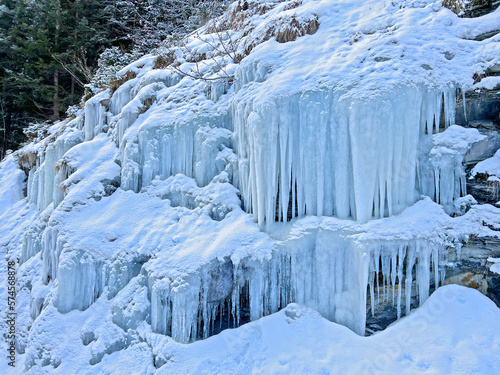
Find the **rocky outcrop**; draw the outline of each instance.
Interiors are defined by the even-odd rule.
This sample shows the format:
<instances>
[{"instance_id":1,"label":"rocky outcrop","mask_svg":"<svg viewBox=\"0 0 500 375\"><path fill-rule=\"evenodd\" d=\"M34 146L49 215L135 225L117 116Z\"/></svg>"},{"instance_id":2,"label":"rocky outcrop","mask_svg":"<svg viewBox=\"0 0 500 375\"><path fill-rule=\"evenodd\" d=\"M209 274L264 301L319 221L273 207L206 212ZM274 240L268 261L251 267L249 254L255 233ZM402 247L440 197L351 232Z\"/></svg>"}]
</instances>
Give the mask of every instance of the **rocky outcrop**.
<instances>
[{"instance_id":1,"label":"rocky outcrop","mask_svg":"<svg viewBox=\"0 0 500 375\"><path fill-rule=\"evenodd\" d=\"M443 6L444 6L450 9L461 17L470 18L480 17L481 16L489 13L495 10L500 4L500 0L443 0Z\"/></svg>"},{"instance_id":2,"label":"rocky outcrop","mask_svg":"<svg viewBox=\"0 0 500 375\"><path fill-rule=\"evenodd\" d=\"M490 270L491 263L490 258L500 258L500 238L485 237L487 238L472 238L461 248L461 254L450 254L455 256L455 260L450 262L446 270L447 276L445 280L445 284L457 284L476 289L490 298L500 307L500 275Z\"/></svg>"},{"instance_id":3,"label":"rocky outcrop","mask_svg":"<svg viewBox=\"0 0 500 375\"><path fill-rule=\"evenodd\" d=\"M500 4L500 0L470 0L465 6L464 12L462 16L469 18L479 17L486 14L490 13L496 9Z\"/></svg>"},{"instance_id":4,"label":"rocky outcrop","mask_svg":"<svg viewBox=\"0 0 500 375\"><path fill-rule=\"evenodd\" d=\"M464 164L467 177L467 193L472 195L476 199L478 203L482 204L486 203L495 204L500 200L499 192L496 184L484 178L476 178L470 177L472 168L478 163L493 156L500 147L500 125L491 121L472 121L467 126L477 128L483 134L488 137L474 144L464 157Z\"/></svg>"}]
</instances>

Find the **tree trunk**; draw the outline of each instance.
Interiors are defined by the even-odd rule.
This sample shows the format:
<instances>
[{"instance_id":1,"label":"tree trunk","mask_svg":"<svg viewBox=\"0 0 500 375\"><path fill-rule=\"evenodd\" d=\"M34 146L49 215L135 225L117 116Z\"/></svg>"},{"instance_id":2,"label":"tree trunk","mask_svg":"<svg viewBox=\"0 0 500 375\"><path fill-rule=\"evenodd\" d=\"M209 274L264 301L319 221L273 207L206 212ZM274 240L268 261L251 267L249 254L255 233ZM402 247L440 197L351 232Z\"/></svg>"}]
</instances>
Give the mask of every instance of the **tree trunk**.
<instances>
[{"instance_id":1,"label":"tree trunk","mask_svg":"<svg viewBox=\"0 0 500 375\"><path fill-rule=\"evenodd\" d=\"M1 161L5 156L6 152L9 148L10 140L12 129L12 117L10 107L11 103L7 102L5 106L2 102L2 106L3 128L3 135L1 143L0 156Z\"/></svg>"},{"instance_id":2,"label":"tree trunk","mask_svg":"<svg viewBox=\"0 0 500 375\"><path fill-rule=\"evenodd\" d=\"M62 107L60 98L59 87L59 78L60 72L58 68L55 68L54 73L53 83L54 85L53 108L53 120L56 121L60 119L60 114Z\"/></svg>"}]
</instances>

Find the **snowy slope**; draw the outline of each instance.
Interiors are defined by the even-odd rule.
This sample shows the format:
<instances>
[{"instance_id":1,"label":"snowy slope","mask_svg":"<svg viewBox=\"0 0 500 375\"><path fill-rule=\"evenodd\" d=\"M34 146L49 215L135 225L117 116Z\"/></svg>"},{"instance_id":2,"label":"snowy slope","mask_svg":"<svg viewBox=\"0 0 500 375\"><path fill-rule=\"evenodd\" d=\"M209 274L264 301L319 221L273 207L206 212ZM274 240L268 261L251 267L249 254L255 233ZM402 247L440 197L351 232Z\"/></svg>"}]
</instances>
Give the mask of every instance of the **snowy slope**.
<instances>
[{"instance_id":1,"label":"snowy slope","mask_svg":"<svg viewBox=\"0 0 500 375\"><path fill-rule=\"evenodd\" d=\"M179 344L167 337L150 332L148 326L139 328L144 342L134 342L128 349L118 350L126 339L123 334L109 329L106 324L111 324L104 310L93 307L84 312L74 311L59 318L59 324L68 328L62 331L55 326L45 334L44 346L61 359L60 367L34 367L26 374L134 374L329 374L333 373L358 374L493 374L500 371L497 355L500 344L500 311L493 303L476 291L458 286L445 286L431 296L421 308L382 332L370 337L359 337L344 327L326 320L313 310L294 304L277 313L233 330L227 330L216 336L188 345ZM94 331L100 345L81 346L80 331L90 330ZM112 347L97 365L89 368L89 359L104 352L104 346ZM164 363L157 371L153 364L153 356L157 364ZM54 319L53 312L47 312L46 319ZM97 316L101 327L95 326Z\"/></svg>"},{"instance_id":2,"label":"snowy slope","mask_svg":"<svg viewBox=\"0 0 500 375\"><path fill-rule=\"evenodd\" d=\"M443 287L448 256L471 237L500 237L500 208L476 204L466 191L462 160L469 147L485 137L476 130L454 125L456 97L474 85L473 75L499 62L499 35L477 42L474 37L498 28L500 10L478 19L461 19L437 1L324 1L250 2L246 11L233 4L225 15L182 41L135 62L118 73L119 88L98 92L75 116L52 126L36 140L0 163L1 249L0 291L6 296L8 259L17 260L17 368L11 371L1 362L0 372L40 374L131 373L358 373L363 371L417 373L494 373L499 367L493 358L498 349L498 309L476 292L453 286ZM364 338L366 317L392 303L399 317L411 315L371 338ZM2 317L7 313L6 297L0 303ZM410 315L412 299L422 307Z\"/></svg>"}]
</instances>

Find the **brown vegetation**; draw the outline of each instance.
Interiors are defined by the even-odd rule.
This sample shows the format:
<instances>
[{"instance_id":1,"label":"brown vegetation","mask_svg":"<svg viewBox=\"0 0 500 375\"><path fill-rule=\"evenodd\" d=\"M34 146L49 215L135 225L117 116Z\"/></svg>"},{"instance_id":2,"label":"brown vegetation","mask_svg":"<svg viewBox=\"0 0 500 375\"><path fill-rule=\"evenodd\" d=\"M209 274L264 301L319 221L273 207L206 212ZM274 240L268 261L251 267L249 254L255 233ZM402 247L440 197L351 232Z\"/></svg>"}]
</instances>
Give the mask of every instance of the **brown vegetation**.
<instances>
[{"instance_id":1,"label":"brown vegetation","mask_svg":"<svg viewBox=\"0 0 500 375\"><path fill-rule=\"evenodd\" d=\"M135 78L137 75L137 73L133 71L128 71L124 74L123 74L118 78L110 83L109 86L111 93L110 92L111 95L122 85L126 82L130 80Z\"/></svg>"}]
</instances>

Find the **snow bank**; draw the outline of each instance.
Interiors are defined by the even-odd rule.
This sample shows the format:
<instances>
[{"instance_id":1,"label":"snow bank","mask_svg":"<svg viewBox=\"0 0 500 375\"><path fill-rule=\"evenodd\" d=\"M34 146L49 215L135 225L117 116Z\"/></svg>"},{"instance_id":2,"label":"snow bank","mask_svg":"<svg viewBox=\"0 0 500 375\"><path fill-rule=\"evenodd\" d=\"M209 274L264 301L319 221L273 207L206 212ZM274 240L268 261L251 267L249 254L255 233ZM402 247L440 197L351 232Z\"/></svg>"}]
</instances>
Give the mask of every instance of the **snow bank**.
<instances>
[{"instance_id":1,"label":"snow bank","mask_svg":"<svg viewBox=\"0 0 500 375\"><path fill-rule=\"evenodd\" d=\"M500 370L494 349L499 345L500 324L500 311L493 303L477 291L457 286L445 286L432 295L428 301L411 315L382 332L367 338L358 337L343 327L327 321L314 311L293 303L280 312L244 326L236 330L229 330L209 339L186 346L176 344L167 340L155 340L155 334L145 333L146 339L154 345L156 354L165 359L165 364L155 373L160 374L175 374L203 372L226 374L240 373L307 374L337 373L376 374L398 373L405 374L435 373L444 374L491 374Z\"/></svg>"},{"instance_id":2,"label":"snow bank","mask_svg":"<svg viewBox=\"0 0 500 375\"><path fill-rule=\"evenodd\" d=\"M480 174L484 175L488 178L500 178L500 150L498 150L493 157L480 162L474 167L471 173L471 176L474 177Z\"/></svg>"}]
</instances>

